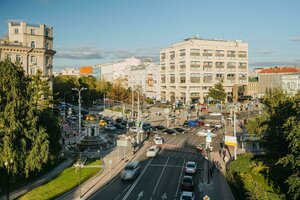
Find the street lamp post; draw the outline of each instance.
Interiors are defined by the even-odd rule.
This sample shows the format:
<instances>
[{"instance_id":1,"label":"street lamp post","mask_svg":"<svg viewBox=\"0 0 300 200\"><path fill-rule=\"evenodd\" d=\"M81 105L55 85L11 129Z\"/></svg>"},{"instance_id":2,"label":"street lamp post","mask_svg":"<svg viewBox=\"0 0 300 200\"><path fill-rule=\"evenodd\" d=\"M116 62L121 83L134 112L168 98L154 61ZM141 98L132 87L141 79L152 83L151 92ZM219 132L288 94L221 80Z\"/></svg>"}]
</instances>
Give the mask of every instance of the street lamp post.
<instances>
[{"instance_id":1,"label":"street lamp post","mask_svg":"<svg viewBox=\"0 0 300 200\"><path fill-rule=\"evenodd\" d=\"M87 90L87 88L82 87L81 89L73 88L71 89L78 92L79 93L78 104L79 109L78 107L79 112L78 116L79 116L78 124L79 128L79 135L81 135L81 93L83 90Z\"/></svg>"},{"instance_id":2,"label":"street lamp post","mask_svg":"<svg viewBox=\"0 0 300 200\"><path fill-rule=\"evenodd\" d=\"M5 162L4 165L6 166L7 170L7 197L6 195L7 199L8 200L10 199L9 195L10 191L10 173L11 167L13 163L13 159L11 158L10 160Z\"/></svg>"}]
</instances>

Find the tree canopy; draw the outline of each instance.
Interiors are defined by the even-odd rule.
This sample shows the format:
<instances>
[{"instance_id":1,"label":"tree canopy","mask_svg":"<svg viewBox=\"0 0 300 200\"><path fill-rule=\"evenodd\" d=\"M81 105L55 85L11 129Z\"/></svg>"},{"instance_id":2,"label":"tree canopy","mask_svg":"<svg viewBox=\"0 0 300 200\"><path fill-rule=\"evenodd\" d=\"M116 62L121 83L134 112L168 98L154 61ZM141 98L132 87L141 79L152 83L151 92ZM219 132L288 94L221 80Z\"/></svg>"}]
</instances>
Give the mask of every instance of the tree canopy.
<instances>
[{"instance_id":1,"label":"tree canopy","mask_svg":"<svg viewBox=\"0 0 300 200\"><path fill-rule=\"evenodd\" d=\"M271 93L269 92L263 100L264 107L264 111L262 115L250 120L246 127L249 133L261 136L264 148L270 156L278 161L276 165L281 165L286 168L291 170L286 181L289 187L289 194L295 199L300 198L300 95L293 96L289 96L280 91L276 90Z\"/></svg>"},{"instance_id":2,"label":"tree canopy","mask_svg":"<svg viewBox=\"0 0 300 200\"><path fill-rule=\"evenodd\" d=\"M0 159L0 167L5 168L5 162L9 162L12 160L11 166L7 169L13 174L25 174L27 177L30 172L41 170L43 165L49 160L50 153L50 140L58 146L59 146L58 141L59 138L55 139L48 133L45 124L51 123L49 119L46 123L41 123L41 113L49 108L48 100L50 96L49 89L47 90L45 82L40 79L40 75L31 78L25 75L21 66L15 64L8 60L0 62L0 147L1 156Z\"/></svg>"},{"instance_id":3,"label":"tree canopy","mask_svg":"<svg viewBox=\"0 0 300 200\"><path fill-rule=\"evenodd\" d=\"M209 92L207 96L208 97L210 97L214 99L215 100L217 100L224 101L226 97L226 93L224 88L223 87L222 83L218 83L214 85L214 87L209 88Z\"/></svg>"}]
</instances>

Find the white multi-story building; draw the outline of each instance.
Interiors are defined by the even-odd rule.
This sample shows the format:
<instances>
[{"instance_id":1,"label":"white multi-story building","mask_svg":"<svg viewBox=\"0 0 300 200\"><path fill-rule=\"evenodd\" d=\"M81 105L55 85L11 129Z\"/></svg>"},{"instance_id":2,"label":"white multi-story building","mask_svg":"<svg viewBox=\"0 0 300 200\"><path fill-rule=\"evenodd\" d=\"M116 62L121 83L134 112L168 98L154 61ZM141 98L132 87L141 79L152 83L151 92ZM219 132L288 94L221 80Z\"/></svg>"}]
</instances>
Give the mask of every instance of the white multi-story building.
<instances>
[{"instance_id":1,"label":"white multi-story building","mask_svg":"<svg viewBox=\"0 0 300 200\"><path fill-rule=\"evenodd\" d=\"M247 85L248 67L248 44L238 40L234 41L218 40L208 40L195 37L186 39L182 42L177 43L168 48L161 49L160 54L160 73L161 95L161 99L175 102L176 99L184 103L204 102L204 99L207 95L210 87L213 87L215 83L223 82L223 86L228 96L232 96L232 89L234 85Z\"/></svg>"},{"instance_id":2,"label":"white multi-story building","mask_svg":"<svg viewBox=\"0 0 300 200\"><path fill-rule=\"evenodd\" d=\"M56 52L53 49L53 28L42 24L35 24L27 23L23 21L13 21L8 23L8 35L0 40L0 60L9 59L13 62L18 62L23 67L26 74L29 75L34 75L37 73L37 69L41 71L43 76L51 79L53 66L53 57Z\"/></svg>"},{"instance_id":3,"label":"white multi-story building","mask_svg":"<svg viewBox=\"0 0 300 200\"><path fill-rule=\"evenodd\" d=\"M294 95L300 92L300 72L298 73L292 74L288 74L282 75L282 88L284 92L290 95Z\"/></svg>"},{"instance_id":4,"label":"white multi-story building","mask_svg":"<svg viewBox=\"0 0 300 200\"><path fill-rule=\"evenodd\" d=\"M72 68L65 68L67 69L62 69L60 75L64 75L75 76L79 76L79 74L80 74L78 69Z\"/></svg>"}]
</instances>

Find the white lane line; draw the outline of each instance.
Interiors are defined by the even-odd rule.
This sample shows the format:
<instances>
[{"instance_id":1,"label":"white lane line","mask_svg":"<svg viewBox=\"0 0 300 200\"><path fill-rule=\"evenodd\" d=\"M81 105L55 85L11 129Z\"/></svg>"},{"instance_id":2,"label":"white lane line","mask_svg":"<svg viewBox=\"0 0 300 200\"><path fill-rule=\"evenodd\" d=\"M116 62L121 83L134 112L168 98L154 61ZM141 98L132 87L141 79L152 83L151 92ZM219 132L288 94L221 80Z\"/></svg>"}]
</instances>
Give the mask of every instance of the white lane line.
<instances>
[{"instance_id":1,"label":"white lane line","mask_svg":"<svg viewBox=\"0 0 300 200\"><path fill-rule=\"evenodd\" d=\"M184 159L181 172L180 177L178 183L178 184L176 192L175 196L176 198L179 190L180 184L182 177L183 173L186 160L187 159Z\"/></svg>"},{"instance_id":2,"label":"white lane line","mask_svg":"<svg viewBox=\"0 0 300 200\"><path fill-rule=\"evenodd\" d=\"M177 168L175 167L180 168L183 166L179 165L170 165L156 164L150 164L149 167L162 167L163 166Z\"/></svg>"},{"instance_id":3,"label":"white lane line","mask_svg":"<svg viewBox=\"0 0 300 200\"><path fill-rule=\"evenodd\" d=\"M125 195L122 200L126 200L132 191L133 190L140 179L146 171L149 166L149 165L153 159L152 157L148 162L146 166L143 170L141 174L139 176L135 181L131 187Z\"/></svg>"},{"instance_id":4,"label":"white lane line","mask_svg":"<svg viewBox=\"0 0 300 200\"><path fill-rule=\"evenodd\" d=\"M155 193L161 178L165 169L169 159L169 156L168 158L161 173L155 187L153 193L152 192L153 196Z\"/></svg>"},{"instance_id":5,"label":"white lane line","mask_svg":"<svg viewBox=\"0 0 300 200\"><path fill-rule=\"evenodd\" d=\"M122 192L123 193L132 185L128 185Z\"/></svg>"},{"instance_id":6,"label":"white lane line","mask_svg":"<svg viewBox=\"0 0 300 200\"><path fill-rule=\"evenodd\" d=\"M114 200L117 200L121 195L120 193Z\"/></svg>"}]
</instances>

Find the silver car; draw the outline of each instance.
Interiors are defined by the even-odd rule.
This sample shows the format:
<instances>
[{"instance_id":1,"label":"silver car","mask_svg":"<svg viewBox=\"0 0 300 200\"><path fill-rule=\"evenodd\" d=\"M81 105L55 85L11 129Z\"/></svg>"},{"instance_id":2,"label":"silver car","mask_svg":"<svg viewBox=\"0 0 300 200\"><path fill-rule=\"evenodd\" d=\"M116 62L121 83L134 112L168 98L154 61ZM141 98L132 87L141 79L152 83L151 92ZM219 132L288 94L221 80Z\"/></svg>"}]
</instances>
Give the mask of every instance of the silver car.
<instances>
[{"instance_id":1,"label":"silver car","mask_svg":"<svg viewBox=\"0 0 300 200\"><path fill-rule=\"evenodd\" d=\"M135 161L128 163L125 167L121 173L121 176L122 180L131 180L135 178L140 174L141 168L141 163L138 161Z\"/></svg>"}]
</instances>

